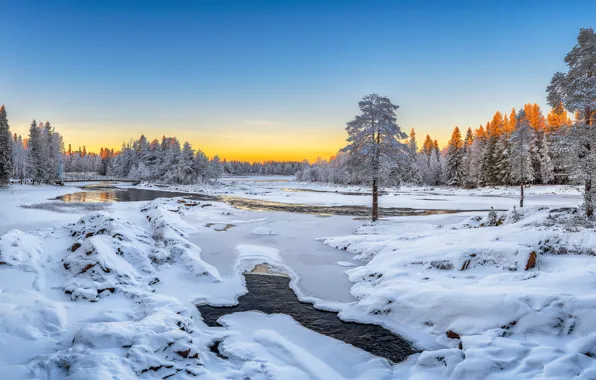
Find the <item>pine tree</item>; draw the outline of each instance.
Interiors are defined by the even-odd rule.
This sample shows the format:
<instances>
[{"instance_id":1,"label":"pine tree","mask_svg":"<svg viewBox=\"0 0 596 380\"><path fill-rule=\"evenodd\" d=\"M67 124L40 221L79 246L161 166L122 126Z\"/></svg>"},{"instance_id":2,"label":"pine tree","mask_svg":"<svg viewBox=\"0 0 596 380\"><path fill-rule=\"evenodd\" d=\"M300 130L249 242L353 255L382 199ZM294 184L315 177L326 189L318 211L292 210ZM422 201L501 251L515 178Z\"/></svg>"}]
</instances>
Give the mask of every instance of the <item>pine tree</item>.
<instances>
[{"instance_id":1,"label":"pine tree","mask_svg":"<svg viewBox=\"0 0 596 380\"><path fill-rule=\"evenodd\" d=\"M416 138L415 130L412 127L410 134L408 142L407 151L407 162L404 163L403 178L403 182L415 185L420 185L422 180L421 177L419 165L417 157L418 148Z\"/></svg>"},{"instance_id":2,"label":"pine tree","mask_svg":"<svg viewBox=\"0 0 596 380\"><path fill-rule=\"evenodd\" d=\"M428 167L430 164L430 157L434 148L432 138L427 134L425 140L423 144L422 151L426 157L427 158L427 162L426 163Z\"/></svg>"},{"instance_id":3,"label":"pine tree","mask_svg":"<svg viewBox=\"0 0 596 380\"><path fill-rule=\"evenodd\" d=\"M542 137L541 148L539 153L540 159L540 177L543 184L547 184L554 181L554 166L551 160L550 155L549 143L547 139L547 135L543 132Z\"/></svg>"},{"instance_id":4,"label":"pine tree","mask_svg":"<svg viewBox=\"0 0 596 380\"><path fill-rule=\"evenodd\" d=\"M517 124L517 114L515 108L512 108L509 118L509 122L508 126L507 131L509 135L515 131Z\"/></svg>"},{"instance_id":5,"label":"pine tree","mask_svg":"<svg viewBox=\"0 0 596 380\"><path fill-rule=\"evenodd\" d=\"M39 129L36 122L34 119L29 130L28 149L29 153L28 162L28 166L33 183L42 183L45 179L45 170L44 153L42 137L40 127Z\"/></svg>"},{"instance_id":6,"label":"pine tree","mask_svg":"<svg viewBox=\"0 0 596 380\"><path fill-rule=\"evenodd\" d=\"M486 133L487 137L484 145L484 149L482 158L480 184L484 186L498 185L497 174L497 168L495 160L495 150L498 139L498 136L491 123L487 124Z\"/></svg>"},{"instance_id":7,"label":"pine tree","mask_svg":"<svg viewBox=\"0 0 596 380\"><path fill-rule=\"evenodd\" d=\"M448 144L447 159L447 184L454 186L462 186L464 181L464 145L459 128L456 126L453 131L451 138Z\"/></svg>"},{"instance_id":8,"label":"pine tree","mask_svg":"<svg viewBox=\"0 0 596 380\"><path fill-rule=\"evenodd\" d=\"M554 133L562 127L567 126L571 126L572 123L564 107L562 102L560 102L554 107L553 107L547 116L548 124L548 129L550 133Z\"/></svg>"},{"instance_id":9,"label":"pine tree","mask_svg":"<svg viewBox=\"0 0 596 380\"><path fill-rule=\"evenodd\" d=\"M193 168L194 156L194 151L189 143L185 142L182 149L178 163L178 165L174 168L176 181L182 184L191 184L196 182L196 173Z\"/></svg>"},{"instance_id":10,"label":"pine tree","mask_svg":"<svg viewBox=\"0 0 596 380\"><path fill-rule=\"evenodd\" d=\"M498 224L498 216L495 210L494 211L494 207L491 206L487 219L486 226L497 226Z\"/></svg>"},{"instance_id":11,"label":"pine tree","mask_svg":"<svg viewBox=\"0 0 596 380\"><path fill-rule=\"evenodd\" d=\"M396 121L395 111L399 107L392 104L389 99L376 94L372 94L364 97L359 103L361 114L355 117L355 119L347 123L348 144L343 150L349 152L371 182L373 195L372 206L372 220L376 221L378 217L378 185L383 167L394 167L400 155L406 154L406 147L399 140L408 137L401 130Z\"/></svg>"},{"instance_id":12,"label":"pine tree","mask_svg":"<svg viewBox=\"0 0 596 380\"><path fill-rule=\"evenodd\" d=\"M466 187L473 188L482 184L481 178L483 171L483 161L486 139L481 130L479 129L476 134L476 136L472 144L468 150L468 156L466 159L466 164L468 172L467 178Z\"/></svg>"},{"instance_id":13,"label":"pine tree","mask_svg":"<svg viewBox=\"0 0 596 380\"><path fill-rule=\"evenodd\" d=\"M495 177L497 183L501 185L507 185L511 183L510 174L511 170L510 155L509 138L508 134L504 133L499 136L497 141L495 145L494 153Z\"/></svg>"},{"instance_id":14,"label":"pine tree","mask_svg":"<svg viewBox=\"0 0 596 380\"><path fill-rule=\"evenodd\" d=\"M463 186L468 188L473 186L470 180L471 168L473 163L472 158L472 146L474 142L474 138L473 133L471 128L468 128L464 141L463 152Z\"/></svg>"},{"instance_id":15,"label":"pine tree","mask_svg":"<svg viewBox=\"0 0 596 380\"><path fill-rule=\"evenodd\" d=\"M12 150L13 145L12 140L12 136L9 129L6 110L4 104L0 108L0 186L4 186L8 184L13 171Z\"/></svg>"},{"instance_id":16,"label":"pine tree","mask_svg":"<svg viewBox=\"0 0 596 380\"><path fill-rule=\"evenodd\" d=\"M567 135L570 140L568 144L573 149L568 153L574 153L578 156L573 166L573 176L584 179L584 202L587 216L592 217L594 210L594 196L592 188L593 173L596 172L596 130L595 122L596 114L596 35L593 29L581 29L576 44L566 56L565 61L569 69L567 73L558 72L554 74L550 84L547 88L548 95L547 99L550 106L555 107L561 102L566 109L577 114L576 123Z\"/></svg>"},{"instance_id":17,"label":"pine tree","mask_svg":"<svg viewBox=\"0 0 596 380\"><path fill-rule=\"evenodd\" d=\"M520 184L520 207L523 207L524 195L524 185L534 179L534 172L532 164L532 155L530 149L531 142L533 138L534 132L530 125L523 110L518 114L517 121L517 127L511 137L511 177L513 181Z\"/></svg>"}]
</instances>

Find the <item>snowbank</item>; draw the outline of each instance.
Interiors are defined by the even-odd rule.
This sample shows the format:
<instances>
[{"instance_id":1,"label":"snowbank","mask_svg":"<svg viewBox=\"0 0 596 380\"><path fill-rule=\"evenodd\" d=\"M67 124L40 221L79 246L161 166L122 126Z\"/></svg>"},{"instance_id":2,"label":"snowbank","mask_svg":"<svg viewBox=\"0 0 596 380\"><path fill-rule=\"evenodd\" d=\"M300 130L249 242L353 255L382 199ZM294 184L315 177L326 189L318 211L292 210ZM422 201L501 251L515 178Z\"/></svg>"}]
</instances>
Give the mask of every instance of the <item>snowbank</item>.
<instances>
[{"instance_id":1,"label":"snowbank","mask_svg":"<svg viewBox=\"0 0 596 380\"><path fill-rule=\"evenodd\" d=\"M342 312L342 317L363 320L380 320L407 335L405 326L434 335L436 346L420 355L407 376L432 373L437 378L469 379L488 378L568 378L574 376L590 379L596 372L596 363L590 355L592 349L586 337L596 333L596 299L594 295L596 262L590 254L596 246L594 229L577 227L570 231L561 220L569 221L574 211L539 208L526 211L525 217L518 221L510 213L498 215L496 221L485 217L450 225L430 225L402 222L397 219L365 225L357 231L357 235L324 239L327 244L356 254L356 258L368 261L367 265L347 270L347 274L354 283L352 294L360 301ZM577 255L552 255L553 244L575 246ZM561 218L555 229L552 221Z\"/></svg>"}]
</instances>

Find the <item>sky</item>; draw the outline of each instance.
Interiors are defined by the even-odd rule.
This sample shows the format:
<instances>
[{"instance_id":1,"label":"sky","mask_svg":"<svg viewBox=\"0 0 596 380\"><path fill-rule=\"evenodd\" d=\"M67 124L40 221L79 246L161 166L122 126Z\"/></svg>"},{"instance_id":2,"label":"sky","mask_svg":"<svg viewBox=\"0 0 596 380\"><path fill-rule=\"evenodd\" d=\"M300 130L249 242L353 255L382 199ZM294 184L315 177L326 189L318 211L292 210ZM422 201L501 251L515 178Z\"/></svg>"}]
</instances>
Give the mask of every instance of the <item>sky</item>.
<instances>
[{"instance_id":1,"label":"sky","mask_svg":"<svg viewBox=\"0 0 596 380\"><path fill-rule=\"evenodd\" d=\"M345 123L358 114L358 102L365 94L376 93L387 96L398 106L397 122L405 132L415 128L420 143L427 133L445 145L454 127L475 128L492 118L495 111L509 112L533 101L546 108L545 89L554 73L565 69L563 58L574 45L580 28L595 27L596 1L322 1L52 1L8 0L0 3L0 104L6 105L11 131L26 136L32 119L50 121L73 147L86 146L89 152L103 146L117 148L130 138L175 136L208 153L229 159L256 160L282 159L293 160L328 158L346 144Z\"/></svg>"}]
</instances>

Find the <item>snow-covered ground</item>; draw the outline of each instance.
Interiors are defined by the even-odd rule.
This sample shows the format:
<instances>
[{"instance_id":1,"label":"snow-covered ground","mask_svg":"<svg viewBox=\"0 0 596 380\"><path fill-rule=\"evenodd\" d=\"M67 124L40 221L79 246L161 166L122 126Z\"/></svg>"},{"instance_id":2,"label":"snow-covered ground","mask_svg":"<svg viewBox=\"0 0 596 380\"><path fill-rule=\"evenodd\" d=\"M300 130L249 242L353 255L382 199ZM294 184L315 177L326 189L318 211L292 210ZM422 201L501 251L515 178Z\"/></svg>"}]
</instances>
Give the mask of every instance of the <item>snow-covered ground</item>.
<instances>
[{"instance_id":1,"label":"snow-covered ground","mask_svg":"<svg viewBox=\"0 0 596 380\"><path fill-rule=\"evenodd\" d=\"M63 208L58 200L39 206L50 198L82 190L74 187L12 186L0 192L0 378L78 379L135 378L276 379L596 379L596 232L572 213L582 200L578 187L538 186L527 188L525 213L499 212L494 227L483 209L511 209L517 202L517 188L464 190L443 188L403 188L381 196L381 207L464 210L460 213L385 218L373 224L361 218L240 210L222 202L207 202L176 198ZM291 286L299 298L323 309L338 311L342 319L381 324L408 339L422 352L397 365L305 328L284 314L266 315L256 312L231 313L219 319L223 327L208 327L202 321L195 304L231 305L246 291L242 272L264 262L292 276ZM330 205L369 205L366 188L297 183L288 177L225 178L218 186L173 186L163 190L198 192L295 204ZM220 358L208 349L214 341L222 341L218 349L229 359Z\"/></svg>"}]
</instances>

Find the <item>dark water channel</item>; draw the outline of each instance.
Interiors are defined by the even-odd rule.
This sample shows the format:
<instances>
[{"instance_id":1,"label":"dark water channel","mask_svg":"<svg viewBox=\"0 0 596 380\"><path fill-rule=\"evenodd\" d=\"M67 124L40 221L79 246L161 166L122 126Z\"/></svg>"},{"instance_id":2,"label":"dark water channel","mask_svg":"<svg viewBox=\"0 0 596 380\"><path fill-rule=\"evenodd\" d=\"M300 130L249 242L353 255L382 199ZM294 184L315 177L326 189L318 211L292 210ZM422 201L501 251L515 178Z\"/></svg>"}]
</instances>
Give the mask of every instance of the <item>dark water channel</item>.
<instances>
[{"instance_id":1,"label":"dark water channel","mask_svg":"<svg viewBox=\"0 0 596 380\"><path fill-rule=\"evenodd\" d=\"M299 204L285 203L231 196L213 196L202 194L177 192L149 189L127 188L121 188L106 186L85 187L90 191L82 191L64 195L54 198L66 202L124 202L149 201L159 198L166 198L183 197L189 199L201 201L219 201L227 203L237 208L254 211L276 211L320 215L338 215L362 217L368 217L371 213L371 208L366 206L350 205L329 206L321 205ZM467 211L488 211L486 210L459 210L437 209L424 209L389 207L380 207L379 214L386 217L395 216L407 216L445 214L449 214Z\"/></svg>"},{"instance_id":2,"label":"dark water channel","mask_svg":"<svg viewBox=\"0 0 596 380\"><path fill-rule=\"evenodd\" d=\"M249 311L258 311L268 314L285 314L290 316L304 327L344 342L366 351L373 355L386 358L395 363L403 361L410 355L417 352L409 342L378 325L347 322L340 320L334 312L324 311L314 308L311 304L300 302L289 286L290 279L286 277L257 274L245 274L246 285L249 293L239 297L238 305L229 307L217 307L206 305L197 305L203 319L208 326L221 326L217 321L220 317L231 313Z\"/></svg>"}]
</instances>

